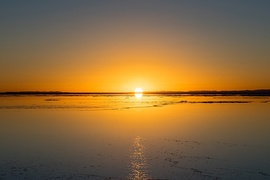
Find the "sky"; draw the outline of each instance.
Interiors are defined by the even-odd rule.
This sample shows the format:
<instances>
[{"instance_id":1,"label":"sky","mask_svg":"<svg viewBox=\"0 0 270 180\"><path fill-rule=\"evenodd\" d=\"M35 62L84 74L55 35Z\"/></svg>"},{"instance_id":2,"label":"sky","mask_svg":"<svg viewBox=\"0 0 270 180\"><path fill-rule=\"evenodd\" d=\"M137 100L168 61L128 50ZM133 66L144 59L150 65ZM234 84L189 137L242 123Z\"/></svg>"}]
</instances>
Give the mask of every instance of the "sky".
<instances>
[{"instance_id":1,"label":"sky","mask_svg":"<svg viewBox=\"0 0 270 180\"><path fill-rule=\"evenodd\" d=\"M133 91L136 87L140 87L145 91L168 91L266 89L270 87L270 0L226 0L222 1L210 0L191 0L187 1L175 0L124 0L120 1L114 0L72 0L48 0L44 1L28 0L2 0L0 4L0 91L88 91L92 92Z\"/></svg>"}]
</instances>

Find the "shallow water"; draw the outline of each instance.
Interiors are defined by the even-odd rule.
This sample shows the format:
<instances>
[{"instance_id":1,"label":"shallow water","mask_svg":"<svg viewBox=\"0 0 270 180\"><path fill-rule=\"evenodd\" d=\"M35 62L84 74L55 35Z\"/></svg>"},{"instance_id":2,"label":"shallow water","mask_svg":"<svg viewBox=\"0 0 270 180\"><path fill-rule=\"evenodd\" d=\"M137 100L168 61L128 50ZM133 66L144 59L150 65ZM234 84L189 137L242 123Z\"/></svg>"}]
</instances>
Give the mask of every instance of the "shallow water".
<instances>
[{"instance_id":1,"label":"shallow water","mask_svg":"<svg viewBox=\"0 0 270 180\"><path fill-rule=\"evenodd\" d=\"M256 97L180 96L144 95L141 99L131 95L51 96L0 96L0 179L270 179L270 106L269 97Z\"/></svg>"}]
</instances>

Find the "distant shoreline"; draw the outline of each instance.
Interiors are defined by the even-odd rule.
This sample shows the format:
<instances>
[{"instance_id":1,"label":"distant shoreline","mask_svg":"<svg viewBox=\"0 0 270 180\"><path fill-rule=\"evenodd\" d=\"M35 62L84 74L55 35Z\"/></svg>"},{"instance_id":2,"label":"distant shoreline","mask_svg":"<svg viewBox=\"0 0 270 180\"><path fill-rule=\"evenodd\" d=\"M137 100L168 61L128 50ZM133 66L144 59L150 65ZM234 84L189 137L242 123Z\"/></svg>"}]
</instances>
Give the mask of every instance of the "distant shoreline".
<instances>
[{"instance_id":1,"label":"distant shoreline","mask_svg":"<svg viewBox=\"0 0 270 180\"><path fill-rule=\"evenodd\" d=\"M182 95L188 95L193 96L191 95L202 96L270 96L270 89L259 89L255 90L224 90L220 91L210 90L190 91L149 91L143 92L143 94L154 95L169 95L173 96ZM134 94L134 92L72 92L52 91L11 91L9 92L0 92L0 95L8 95L12 96L12 95L16 96L23 95L125 95Z\"/></svg>"}]
</instances>

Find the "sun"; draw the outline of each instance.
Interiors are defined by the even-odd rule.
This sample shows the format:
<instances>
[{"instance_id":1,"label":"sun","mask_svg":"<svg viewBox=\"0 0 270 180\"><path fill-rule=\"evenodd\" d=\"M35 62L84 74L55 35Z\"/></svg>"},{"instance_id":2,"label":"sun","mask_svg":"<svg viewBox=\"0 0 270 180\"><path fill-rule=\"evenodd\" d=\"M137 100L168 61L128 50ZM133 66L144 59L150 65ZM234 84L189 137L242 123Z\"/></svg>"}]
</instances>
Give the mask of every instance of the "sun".
<instances>
[{"instance_id":1,"label":"sun","mask_svg":"<svg viewBox=\"0 0 270 180\"><path fill-rule=\"evenodd\" d=\"M135 97L139 99L140 98L142 97L143 91L141 88L136 88L134 91L134 93Z\"/></svg>"},{"instance_id":2,"label":"sun","mask_svg":"<svg viewBox=\"0 0 270 180\"><path fill-rule=\"evenodd\" d=\"M138 87L139 88L135 88L134 92L137 93L142 93L144 91L142 89Z\"/></svg>"}]
</instances>

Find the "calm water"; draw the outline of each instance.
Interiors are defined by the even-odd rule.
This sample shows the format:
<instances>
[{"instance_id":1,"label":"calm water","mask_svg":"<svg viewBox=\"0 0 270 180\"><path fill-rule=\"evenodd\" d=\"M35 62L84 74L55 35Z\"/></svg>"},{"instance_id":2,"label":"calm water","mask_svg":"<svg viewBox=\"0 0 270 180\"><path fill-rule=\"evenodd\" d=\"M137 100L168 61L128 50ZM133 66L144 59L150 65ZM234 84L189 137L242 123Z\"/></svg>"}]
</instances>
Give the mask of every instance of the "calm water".
<instances>
[{"instance_id":1,"label":"calm water","mask_svg":"<svg viewBox=\"0 0 270 180\"><path fill-rule=\"evenodd\" d=\"M270 97L217 97L145 95L139 99L131 95L122 95L100 96L0 96L0 179L135 179L270 179Z\"/></svg>"}]
</instances>

